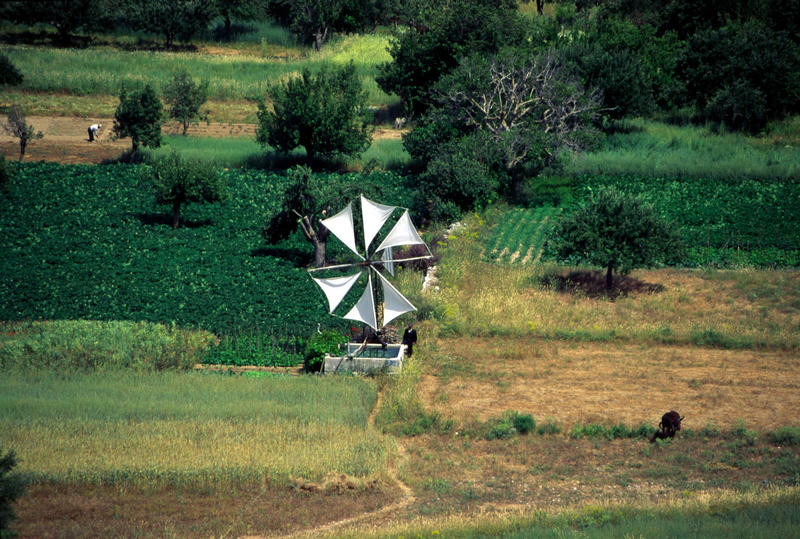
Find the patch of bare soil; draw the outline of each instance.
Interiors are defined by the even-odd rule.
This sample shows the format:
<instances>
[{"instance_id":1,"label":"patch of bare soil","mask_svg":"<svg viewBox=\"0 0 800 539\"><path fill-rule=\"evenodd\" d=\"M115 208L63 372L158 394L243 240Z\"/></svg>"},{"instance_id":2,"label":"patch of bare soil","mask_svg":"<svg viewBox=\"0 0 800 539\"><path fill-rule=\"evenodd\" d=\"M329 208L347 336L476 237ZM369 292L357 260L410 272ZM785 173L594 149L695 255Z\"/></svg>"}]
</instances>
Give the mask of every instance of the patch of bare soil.
<instances>
[{"instance_id":1,"label":"patch of bare soil","mask_svg":"<svg viewBox=\"0 0 800 539\"><path fill-rule=\"evenodd\" d=\"M98 164L119 158L131 145L129 138L114 140L111 136L113 118L88 118L31 116L27 118L27 122L34 127L35 131L43 133L43 138L29 142L24 158L25 161L46 161L67 164ZM236 137L255 137L256 125L243 123L221 123L211 122L188 126L187 135L192 136L217 138ZM12 161L19 158L19 144L17 139L0 130L0 154ZM400 139L403 131L383 128L374 130L373 139ZM87 126L99 122L102 126L98 140L90 142L88 138ZM182 134L182 126L173 121L162 127L165 134Z\"/></svg>"},{"instance_id":2,"label":"patch of bare soil","mask_svg":"<svg viewBox=\"0 0 800 539\"><path fill-rule=\"evenodd\" d=\"M264 535L282 535L377 509L390 503L394 496L388 489L341 488L313 494L298 488L264 486L237 490L228 493L212 494L167 489L157 492L88 485L33 485L15 505L18 518L11 525L21 538L80 537L128 537L132 535L148 537L235 537L255 534Z\"/></svg>"},{"instance_id":3,"label":"patch of bare soil","mask_svg":"<svg viewBox=\"0 0 800 539\"><path fill-rule=\"evenodd\" d=\"M546 341L530 338L500 338L492 339L460 338L442 340L434 344L439 353L432 355L418 391L426 406L460 422L500 416L506 409L530 413L539 421L549 418L567 427L577 423L601 423L608 426L621 422L633 427L646 423L657 425L663 413L673 409L686 416L684 427L698 430L710 423L729 429L739 420L744 420L748 427L763 431L797 423L796 413L800 406L800 372L796 367L796 353L777 350L726 350L681 346Z\"/></svg>"}]
</instances>

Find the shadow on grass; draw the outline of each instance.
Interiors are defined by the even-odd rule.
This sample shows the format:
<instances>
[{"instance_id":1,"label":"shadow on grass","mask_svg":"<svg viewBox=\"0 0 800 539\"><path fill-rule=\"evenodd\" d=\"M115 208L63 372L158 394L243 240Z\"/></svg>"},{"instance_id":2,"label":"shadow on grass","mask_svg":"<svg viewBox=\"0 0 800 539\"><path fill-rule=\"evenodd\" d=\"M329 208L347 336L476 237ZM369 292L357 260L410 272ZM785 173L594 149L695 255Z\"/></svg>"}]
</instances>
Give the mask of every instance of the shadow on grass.
<instances>
[{"instance_id":1,"label":"shadow on grass","mask_svg":"<svg viewBox=\"0 0 800 539\"><path fill-rule=\"evenodd\" d=\"M606 298L612 301L620 297L638 294L648 294L664 292L665 288L662 284L648 283L626 275L613 275L613 287L610 291L606 289L606 276L604 271L576 270L565 274L561 271L555 271L544 275L540 280L541 284L562 293L581 295L592 298Z\"/></svg>"},{"instance_id":2,"label":"shadow on grass","mask_svg":"<svg viewBox=\"0 0 800 539\"><path fill-rule=\"evenodd\" d=\"M269 247L262 248L254 249L251 252L251 256L256 257L262 257L269 256L283 259L293 264L297 267L304 267L309 266L313 258L312 254L303 251L299 249L291 248Z\"/></svg>"},{"instance_id":3,"label":"shadow on grass","mask_svg":"<svg viewBox=\"0 0 800 539\"><path fill-rule=\"evenodd\" d=\"M143 224L149 226L156 225L164 225L172 227L172 216L165 213L141 213L133 215ZM194 221L181 218L180 221L180 228L189 228L191 229L204 227L212 225L212 221L208 219Z\"/></svg>"}]
</instances>

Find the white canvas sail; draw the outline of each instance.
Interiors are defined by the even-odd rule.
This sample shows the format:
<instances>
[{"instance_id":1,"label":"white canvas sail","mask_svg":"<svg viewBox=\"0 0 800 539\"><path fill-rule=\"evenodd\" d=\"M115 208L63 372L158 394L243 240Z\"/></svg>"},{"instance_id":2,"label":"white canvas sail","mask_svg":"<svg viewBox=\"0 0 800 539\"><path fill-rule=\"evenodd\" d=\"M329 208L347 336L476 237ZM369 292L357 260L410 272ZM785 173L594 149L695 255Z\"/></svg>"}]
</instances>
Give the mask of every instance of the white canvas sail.
<instances>
[{"instance_id":1,"label":"white canvas sail","mask_svg":"<svg viewBox=\"0 0 800 539\"><path fill-rule=\"evenodd\" d=\"M356 304L343 318L364 322L377 331L377 323L375 306L373 294L371 274L368 279L367 287L362 294L359 300Z\"/></svg>"},{"instance_id":2,"label":"white canvas sail","mask_svg":"<svg viewBox=\"0 0 800 539\"><path fill-rule=\"evenodd\" d=\"M382 284L383 288L384 304L383 325L385 325L395 318L407 312L417 310L389 281L376 271Z\"/></svg>"},{"instance_id":3,"label":"white canvas sail","mask_svg":"<svg viewBox=\"0 0 800 539\"><path fill-rule=\"evenodd\" d=\"M356 248L352 211L352 201L343 210L332 217L319 221L327 228L353 252L363 260L365 258L359 254Z\"/></svg>"},{"instance_id":4,"label":"white canvas sail","mask_svg":"<svg viewBox=\"0 0 800 539\"><path fill-rule=\"evenodd\" d=\"M333 278L312 278L323 291L325 294L329 304L329 312L332 313L355 283L362 272L360 272L350 276Z\"/></svg>"},{"instance_id":5,"label":"white canvas sail","mask_svg":"<svg viewBox=\"0 0 800 539\"><path fill-rule=\"evenodd\" d=\"M389 273L393 276L395 275L394 270L394 265L391 246L388 248L384 249L382 255L381 260L383 264L384 268L386 268Z\"/></svg>"},{"instance_id":6,"label":"white canvas sail","mask_svg":"<svg viewBox=\"0 0 800 539\"><path fill-rule=\"evenodd\" d=\"M419 235L414 227L407 209L380 245L378 246L377 251L389 247L417 244L425 244Z\"/></svg>"},{"instance_id":7,"label":"white canvas sail","mask_svg":"<svg viewBox=\"0 0 800 539\"><path fill-rule=\"evenodd\" d=\"M389 206L376 203L367 199L361 194L361 203L364 234L365 252L369 253L369 245L396 208L396 206Z\"/></svg>"}]
</instances>

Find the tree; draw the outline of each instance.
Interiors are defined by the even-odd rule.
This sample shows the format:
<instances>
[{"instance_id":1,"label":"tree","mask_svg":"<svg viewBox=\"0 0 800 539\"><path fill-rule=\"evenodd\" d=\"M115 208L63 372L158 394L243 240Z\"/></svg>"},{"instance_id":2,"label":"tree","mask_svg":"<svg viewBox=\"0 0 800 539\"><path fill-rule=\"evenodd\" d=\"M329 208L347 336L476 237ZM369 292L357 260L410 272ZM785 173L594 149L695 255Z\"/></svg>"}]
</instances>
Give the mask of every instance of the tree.
<instances>
[{"instance_id":1,"label":"tree","mask_svg":"<svg viewBox=\"0 0 800 539\"><path fill-rule=\"evenodd\" d=\"M305 68L302 75L272 88L273 110L269 110L263 102L259 104L258 117L259 125L255 139L263 145L271 145L286 153L300 146L305 148L308 164L312 165L318 154L327 158L359 154L369 146L371 139L371 129L364 120L366 112L366 95L352 63L340 69L324 67L315 75Z\"/></svg>"},{"instance_id":2,"label":"tree","mask_svg":"<svg viewBox=\"0 0 800 539\"><path fill-rule=\"evenodd\" d=\"M263 15L263 8L261 0L216 0L216 8L220 16L222 16L224 25L223 34L225 39L230 39L232 36L232 22L233 18L258 18Z\"/></svg>"},{"instance_id":3,"label":"tree","mask_svg":"<svg viewBox=\"0 0 800 539\"><path fill-rule=\"evenodd\" d=\"M197 32L205 29L216 13L215 0L127 0L127 15L135 27L143 31L161 33L165 39L165 46L171 49L176 39L188 43Z\"/></svg>"},{"instance_id":4,"label":"tree","mask_svg":"<svg viewBox=\"0 0 800 539\"><path fill-rule=\"evenodd\" d=\"M606 268L606 289L611 290L613 286L613 270L624 274L635 268L644 267L677 259L682 251L681 241L676 228L659 217L652 206L644 203L640 199L613 188L606 188L593 193L589 200L572 213L560 219L554 227L548 240L548 248L558 259L571 263L597 265Z\"/></svg>"},{"instance_id":5,"label":"tree","mask_svg":"<svg viewBox=\"0 0 800 539\"><path fill-rule=\"evenodd\" d=\"M23 76L5 54L0 53L0 86L7 85L14 86L20 84L23 80Z\"/></svg>"},{"instance_id":6,"label":"tree","mask_svg":"<svg viewBox=\"0 0 800 539\"><path fill-rule=\"evenodd\" d=\"M180 211L182 206L189 202L213 202L222 200L227 197L227 182L213 164L183 160L178 154L173 152L169 155L157 160L150 166L143 169L143 179L151 184L158 203L172 205L171 222L173 228L178 228L180 224Z\"/></svg>"},{"instance_id":7,"label":"tree","mask_svg":"<svg viewBox=\"0 0 800 539\"><path fill-rule=\"evenodd\" d=\"M281 198L279 206L281 210L272 216L262 234L269 243L275 243L290 236L297 231L298 224L304 236L314 247L314 267L320 267L325 264L327 242L330 231L319 221L335 214L349 201L360 194L379 200L389 197L402 203L410 202L401 198L408 193L402 185L403 179L390 172L374 172L369 175L314 174L307 166L298 166L287 171L289 183Z\"/></svg>"},{"instance_id":8,"label":"tree","mask_svg":"<svg viewBox=\"0 0 800 539\"><path fill-rule=\"evenodd\" d=\"M144 88L120 92L120 103L115 111L113 133L116 138L130 137L132 141L132 154L136 153L140 144L149 147L159 147L161 143L162 105L153 88L148 84Z\"/></svg>"},{"instance_id":9,"label":"tree","mask_svg":"<svg viewBox=\"0 0 800 539\"><path fill-rule=\"evenodd\" d=\"M9 530L8 526L16 517L12 504L15 500L24 494L26 487L26 482L24 478L18 474L10 473L17 464L14 452L11 451L4 455L0 451L0 537L13 537L16 535Z\"/></svg>"},{"instance_id":10,"label":"tree","mask_svg":"<svg viewBox=\"0 0 800 539\"><path fill-rule=\"evenodd\" d=\"M267 8L269 13L277 20L291 29L292 33L307 43L312 43L318 52L327 41L331 33L337 31L346 31L351 32L362 31L377 24L383 12L376 0L271 0Z\"/></svg>"},{"instance_id":11,"label":"tree","mask_svg":"<svg viewBox=\"0 0 800 539\"><path fill-rule=\"evenodd\" d=\"M56 28L57 34L56 41L65 45L71 41L73 33L80 29L87 29L94 28L102 15L102 5L94 0L33 0L15 1L8 1L7 5L3 11L3 15L14 22L29 25L41 23L50 25Z\"/></svg>"},{"instance_id":12,"label":"tree","mask_svg":"<svg viewBox=\"0 0 800 539\"><path fill-rule=\"evenodd\" d=\"M201 113L199 109L207 100L208 81L203 81L195 84L186 70L180 70L174 74L172 81L164 89L164 96L166 103L170 105L168 116L182 123L183 129L182 135L186 135L188 127L191 123L196 123L200 120L207 120L208 112Z\"/></svg>"},{"instance_id":13,"label":"tree","mask_svg":"<svg viewBox=\"0 0 800 539\"><path fill-rule=\"evenodd\" d=\"M44 136L42 132L35 132L34 127L28 124L23 110L17 105L12 105L8 113L7 121L3 126L5 132L15 137L19 140L20 152L19 157L19 161L23 160L28 143L33 140L40 139Z\"/></svg>"},{"instance_id":14,"label":"tree","mask_svg":"<svg viewBox=\"0 0 800 539\"><path fill-rule=\"evenodd\" d=\"M409 27L397 30L389 50L393 60L379 67L378 85L387 93L395 93L400 97L409 115L417 115L426 111L433 102L432 88L441 77L456 67L462 58L471 54L494 54L504 46L525 41L525 26L516 9L516 2L497 0L453 0L434 2L419 12L416 20L409 21Z\"/></svg>"}]
</instances>

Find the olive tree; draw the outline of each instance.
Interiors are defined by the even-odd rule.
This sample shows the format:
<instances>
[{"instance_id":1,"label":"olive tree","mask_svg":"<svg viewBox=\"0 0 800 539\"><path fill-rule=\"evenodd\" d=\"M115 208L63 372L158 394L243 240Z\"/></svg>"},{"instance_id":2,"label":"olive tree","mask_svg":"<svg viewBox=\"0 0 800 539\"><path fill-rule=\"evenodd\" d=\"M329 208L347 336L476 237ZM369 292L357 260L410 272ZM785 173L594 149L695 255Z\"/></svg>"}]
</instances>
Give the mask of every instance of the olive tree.
<instances>
[{"instance_id":1,"label":"olive tree","mask_svg":"<svg viewBox=\"0 0 800 539\"><path fill-rule=\"evenodd\" d=\"M161 143L161 127L163 122L162 111L162 105L154 89L148 84L142 89L121 92L119 97L120 101L114 115L113 135L117 138L131 137L132 143L131 153L135 155L140 144L149 147L159 147Z\"/></svg>"},{"instance_id":2,"label":"olive tree","mask_svg":"<svg viewBox=\"0 0 800 539\"><path fill-rule=\"evenodd\" d=\"M168 116L180 122L183 128L182 133L185 137L189 125L208 118L208 112L200 112L200 107L206 102L208 91L208 81L195 83L186 70L179 70L174 74L173 78L165 87L163 91L165 101L169 105Z\"/></svg>"},{"instance_id":3,"label":"olive tree","mask_svg":"<svg viewBox=\"0 0 800 539\"><path fill-rule=\"evenodd\" d=\"M573 212L560 219L554 227L548 240L548 249L559 259L568 263L597 265L606 268L606 290L612 290L614 270L624 274L635 268L647 267L677 259L682 251L682 244L676 227L659 217L652 205L645 204L640 199L613 188L605 188L593 193L586 202Z\"/></svg>"},{"instance_id":4,"label":"olive tree","mask_svg":"<svg viewBox=\"0 0 800 539\"><path fill-rule=\"evenodd\" d=\"M272 110L263 102L259 104L258 116L259 124L256 136L257 141L263 145L270 145L286 153L301 146L305 149L308 164L312 165L317 155L329 158L359 154L367 148L371 141L371 130L364 118L366 113L366 93L352 63L339 69L323 67L316 75L304 68L302 75L272 89Z\"/></svg>"},{"instance_id":5,"label":"olive tree","mask_svg":"<svg viewBox=\"0 0 800 539\"><path fill-rule=\"evenodd\" d=\"M15 137L19 140L20 151L19 156L19 161L23 160L27 146L30 141L43 138L43 133L35 131L33 126L27 123L24 111L17 105L13 105L10 109L7 116L7 121L3 126L5 132Z\"/></svg>"},{"instance_id":6,"label":"olive tree","mask_svg":"<svg viewBox=\"0 0 800 539\"><path fill-rule=\"evenodd\" d=\"M171 222L173 228L178 228L180 224L180 211L182 206L189 202L213 202L222 200L227 197L227 184L224 176L211 164L185 160L174 152L169 155L157 160L150 166L143 168L142 179L150 183L158 203L172 205Z\"/></svg>"},{"instance_id":7,"label":"olive tree","mask_svg":"<svg viewBox=\"0 0 800 539\"><path fill-rule=\"evenodd\" d=\"M0 452L0 537L14 537L16 534L7 528L16 517L12 504L16 499L23 495L26 488L26 481L24 477L19 474L11 472L17 463L15 454L12 450L4 455Z\"/></svg>"}]
</instances>

